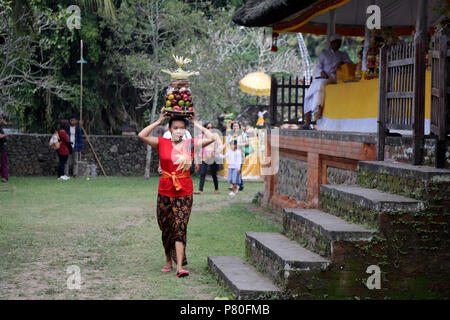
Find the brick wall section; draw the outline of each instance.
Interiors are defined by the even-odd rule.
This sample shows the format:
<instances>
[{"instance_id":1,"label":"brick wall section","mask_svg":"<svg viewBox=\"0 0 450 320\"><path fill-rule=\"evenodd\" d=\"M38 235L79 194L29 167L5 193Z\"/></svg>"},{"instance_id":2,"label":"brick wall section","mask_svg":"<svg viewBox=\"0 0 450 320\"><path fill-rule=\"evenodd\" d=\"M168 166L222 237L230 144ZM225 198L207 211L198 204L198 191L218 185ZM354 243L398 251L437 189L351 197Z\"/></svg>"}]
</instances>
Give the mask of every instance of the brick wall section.
<instances>
[{"instance_id":1,"label":"brick wall section","mask_svg":"<svg viewBox=\"0 0 450 320\"><path fill-rule=\"evenodd\" d=\"M333 140L329 140L310 138L306 138L290 136L280 136L280 149L307 152L307 153L312 152L319 154L326 155L336 158L342 158L363 161L369 161L366 159L376 159L376 151L375 144L371 144L358 142Z\"/></svg>"},{"instance_id":2,"label":"brick wall section","mask_svg":"<svg viewBox=\"0 0 450 320\"><path fill-rule=\"evenodd\" d=\"M278 192L277 183L277 176L265 176L265 189L264 198L262 202L264 206L270 206L276 211L281 214L283 208L319 208L320 184L327 184L327 168L333 168L347 170L349 173L357 171L357 165L358 161L372 161L376 160L376 141L374 136L358 134L340 133L328 133L312 132L293 130L281 130L279 138L279 152L280 156L294 159L300 161L306 161L308 170L307 188L307 197L306 201L298 201ZM347 179L344 177L342 183ZM270 142L268 148L271 149Z\"/></svg>"},{"instance_id":3,"label":"brick wall section","mask_svg":"<svg viewBox=\"0 0 450 320\"><path fill-rule=\"evenodd\" d=\"M320 157L318 153L312 152L308 152L308 172L307 195L307 203L311 206L309 207L317 208L319 204L319 200L320 186L322 178L321 173L321 166Z\"/></svg>"}]
</instances>

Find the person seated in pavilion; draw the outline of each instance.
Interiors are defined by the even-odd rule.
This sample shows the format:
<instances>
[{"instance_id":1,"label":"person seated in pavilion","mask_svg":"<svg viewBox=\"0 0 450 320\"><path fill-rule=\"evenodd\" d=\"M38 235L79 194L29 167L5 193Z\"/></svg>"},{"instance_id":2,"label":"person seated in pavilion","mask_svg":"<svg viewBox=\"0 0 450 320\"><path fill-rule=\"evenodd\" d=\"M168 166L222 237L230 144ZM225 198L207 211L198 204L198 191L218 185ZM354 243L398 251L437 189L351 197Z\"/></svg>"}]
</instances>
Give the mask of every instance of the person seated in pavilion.
<instances>
[{"instance_id":1,"label":"person seated in pavilion","mask_svg":"<svg viewBox=\"0 0 450 320\"><path fill-rule=\"evenodd\" d=\"M317 119L321 119L322 115L325 98L325 86L329 84L333 84L337 83L336 71L344 64L353 63L346 52L340 51L342 43L342 37L338 34L330 36L330 48L325 50L320 54L316 69L316 76L308 89L306 90L304 104L305 121L303 129L308 129L311 123L312 115L317 112Z\"/></svg>"}]
</instances>

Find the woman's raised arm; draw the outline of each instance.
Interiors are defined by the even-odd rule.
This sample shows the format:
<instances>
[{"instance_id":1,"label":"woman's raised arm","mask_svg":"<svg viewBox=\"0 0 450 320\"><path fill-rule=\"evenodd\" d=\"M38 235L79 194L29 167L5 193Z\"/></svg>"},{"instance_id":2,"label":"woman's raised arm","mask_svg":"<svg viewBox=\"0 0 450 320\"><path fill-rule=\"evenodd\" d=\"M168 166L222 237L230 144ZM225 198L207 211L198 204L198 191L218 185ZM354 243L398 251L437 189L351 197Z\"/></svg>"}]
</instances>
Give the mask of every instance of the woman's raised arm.
<instances>
[{"instance_id":1,"label":"woman's raised arm","mask_svg":"<svg viewBox=\"0 0 450 320\"><path fill-rule=\"evenodd\" d=\"M212 132L201 125L195 120L195 114L193 114L190 119L194 126L198 128L204 134L204 138L198 140L198 145L194 146L197 148L202 148L214 142L217 138L217 136L212 133Z\"/></svg>"},{"instance_id":2,"label":"woman's raised arm","mask_svg":"<svg viewBox=\"0 0 450 320\"><path fill-rule=\"evenodd\" d=\"M139 138L144 142L152 147L157 149L158 147L158 138L156 137L150 136L151 132L158 126L162 123L164 119L168 117L167 113L164 107L163 109L162 107L160 116L158 120L143 129L138 135Z\"/></svg>"}]
</instances>

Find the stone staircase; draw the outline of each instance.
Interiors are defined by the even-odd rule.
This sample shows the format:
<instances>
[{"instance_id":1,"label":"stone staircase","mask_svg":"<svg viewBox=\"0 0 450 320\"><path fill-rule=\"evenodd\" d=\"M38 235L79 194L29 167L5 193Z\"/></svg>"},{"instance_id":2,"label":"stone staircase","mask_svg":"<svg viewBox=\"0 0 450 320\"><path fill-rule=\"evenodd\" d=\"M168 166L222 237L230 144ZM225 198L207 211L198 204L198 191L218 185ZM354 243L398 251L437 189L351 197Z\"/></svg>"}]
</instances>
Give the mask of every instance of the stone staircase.
<instances>
[{"instance_id":1,"label":"stone staircase","mask_svg":"<svg viewBox=\"0 0 450 320\"><path fill-rule=\"evenodd\" d=\"M346 299L355 297L380 298L420 298L422 293L425 297L435 294L450 294L448 287L450 272L449 218L450 214L450 170L437 169L384 162L360 162L358 166L358 186L322 185L320 189L320 209L283 209L283 233L246 232L246 260L234 257L208 257L208 264L219 280L226 284L238 299L295 298L307 299L336 298ZM377 265L381 270L382 286L381 290L368 290L366 280L371 275L366 272L370 265Z\"/></svg>"}]
</instances>

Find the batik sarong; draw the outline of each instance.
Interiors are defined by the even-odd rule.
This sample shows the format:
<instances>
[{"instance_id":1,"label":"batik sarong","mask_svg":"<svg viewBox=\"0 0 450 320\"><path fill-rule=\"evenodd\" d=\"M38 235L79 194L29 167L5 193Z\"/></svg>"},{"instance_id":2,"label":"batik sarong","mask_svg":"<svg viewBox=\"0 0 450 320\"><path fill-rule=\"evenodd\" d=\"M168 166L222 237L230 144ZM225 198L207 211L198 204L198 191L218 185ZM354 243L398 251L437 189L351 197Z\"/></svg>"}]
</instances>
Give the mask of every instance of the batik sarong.
<instances>
[{"instance_id":1,"label":"batik sarong","mask_svg":"<svg viewBox=\"0 0 450 320\"><path fill-rule=\"evenodd\" d=\"M162 241L166 255L170 255L175 264L177 261L177 257L176 253L175 242L179 241L183 243L186 248L186 242L187 226L191 212L193 201L193 196L191 195L176 197L170 197L158 194L157 203L157 218L159 226L162 232ZM187 264L187 259L184 249L184 257L182 265L183 266Z\"/></svg>"}]
</instances>

